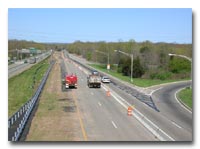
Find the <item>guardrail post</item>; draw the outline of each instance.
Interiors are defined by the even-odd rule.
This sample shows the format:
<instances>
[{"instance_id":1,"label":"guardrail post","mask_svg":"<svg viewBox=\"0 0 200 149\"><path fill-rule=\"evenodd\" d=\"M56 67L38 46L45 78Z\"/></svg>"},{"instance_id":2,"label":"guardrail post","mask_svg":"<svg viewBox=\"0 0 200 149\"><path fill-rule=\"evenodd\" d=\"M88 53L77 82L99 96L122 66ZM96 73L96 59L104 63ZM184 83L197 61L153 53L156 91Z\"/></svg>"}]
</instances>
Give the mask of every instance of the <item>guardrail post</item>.
<instances>
[{"instance_id":1,"label":"guardrail post","mask_svg":"<svg viewBox=\"0 0 200 149\"><path fill-rule=\"evenodd\" d=\"M15 122L17 119L17 114L15 114Z\"/></svg>"},{"instance_id":2,"label":"guardrail post","mask_svg":"<svg viewBox=\"0 0 200 149\"><path fill-rule=\"evenodd\" d=\"M15 141L15 137L13 135L12 140L13 141Z\"/></svg>"},{"instance_id":3,"label":"guardrail post","mask_svg":"<svg viewBox=\"0 0 200 149\"><path fill-rule=\"evenodd\" d=\"M11 125L11 121L9 119L8 123L8 127L9 129Z\"/></svg>"},{"instance_id":4,"label":"guardrail post","mask_svg":"<svg viewBox=\"0 0 200 149\"><path fill-rule=\"evenodd\" d=\"M14 136L16 139L17 133L17 132L15 131Z\"/></svg>"},{"instance_id":5,"label":"guardrail post","mask_svg":"<svg viewBox=\"0 0 200 149\"><path fill-rule=\"evenodd\" d=\"M11 125L14 123L13 116L11 119Z\"/></svg>"}]
</instances>

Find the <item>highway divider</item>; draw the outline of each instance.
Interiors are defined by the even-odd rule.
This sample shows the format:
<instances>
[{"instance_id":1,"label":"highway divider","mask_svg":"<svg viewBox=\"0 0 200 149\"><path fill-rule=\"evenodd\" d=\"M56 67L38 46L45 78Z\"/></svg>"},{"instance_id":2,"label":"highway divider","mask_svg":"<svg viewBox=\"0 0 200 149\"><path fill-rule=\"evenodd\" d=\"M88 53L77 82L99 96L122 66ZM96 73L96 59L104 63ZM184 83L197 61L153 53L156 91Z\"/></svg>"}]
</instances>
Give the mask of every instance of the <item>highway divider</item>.
<instances>
[{"instance_id":1,"label":"highway divider","mask_svg":"<svg viewBox=\"0 0 200 149\"><path fill-rule=\"evenodd\" d=\"M47 79L52 68L55 62L53 61L52 61L40 84L38 88L33 97L29 100L15 113L8 119L8 140L11 141L18 141L25 127L31 113L42 91Z\"/></svg>"}]
</instances>

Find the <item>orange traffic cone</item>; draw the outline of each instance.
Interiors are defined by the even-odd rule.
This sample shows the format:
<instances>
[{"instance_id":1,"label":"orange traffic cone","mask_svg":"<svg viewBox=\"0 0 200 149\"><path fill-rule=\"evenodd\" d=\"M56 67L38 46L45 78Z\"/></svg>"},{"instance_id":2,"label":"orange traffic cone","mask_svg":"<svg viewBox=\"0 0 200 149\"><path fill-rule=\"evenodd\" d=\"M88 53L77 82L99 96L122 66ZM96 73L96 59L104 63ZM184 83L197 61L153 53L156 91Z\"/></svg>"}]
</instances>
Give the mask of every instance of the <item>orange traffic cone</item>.
<instances>
[{"instance_id":1,"label":"orange traffic cone","mask_svg":"<svg viewBox=\"0 0 200 149\"><path fill-rule=\"evenodd\" d=\"M129 105L127 112L128 112L128 116L132 116L132 114L133 108L130 106Z\"/></svg>"},{"instance_id":2,"label":"orange traffic cone","mask_svg":"<svg viewBox=\"0 0 200 149\"><path fill-rule=\"evenodd\" d=\"M110 91L108 89L107 94L108 98L110 95Z\"/></svg>"}]
</instances>

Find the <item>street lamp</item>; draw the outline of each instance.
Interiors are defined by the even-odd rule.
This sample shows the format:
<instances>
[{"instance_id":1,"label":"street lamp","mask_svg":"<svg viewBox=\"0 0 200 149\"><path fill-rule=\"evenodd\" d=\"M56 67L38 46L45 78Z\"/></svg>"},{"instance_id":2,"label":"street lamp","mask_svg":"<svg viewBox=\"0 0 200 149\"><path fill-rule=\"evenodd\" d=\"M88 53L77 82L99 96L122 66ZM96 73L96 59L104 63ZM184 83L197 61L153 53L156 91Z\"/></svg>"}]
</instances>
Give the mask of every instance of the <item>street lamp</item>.
<instances>
[{"instance_id":1,"label":"street lamp","mask_svg":"<svg viewBox=\"0 0 200 149\"><path fill-rule=\"evenodd\" d=\"M188 57L184 55L181 55L169 53L168 55L171 56L175 56L179 57L184 58L191 62L191 81L192 79L192 58Z\"/></svg>"},{"instance_id":2,"label":"street lamp","mask_svg":"<svg viewBox=\"0 0 200 149\"><path fill-rule=\"evenodd\" d=\"M133 72L133 54L126 53L122 51L118 50L114 50L115 52L119 52L127 56L131 57L131 82L133 82L132 74Z\"/></svg>"},{"instance_id":3,"label":"street lamp","mask_svg":"<svg viewBox=\"0 0 200 149\"><path fill-rule=\"evenodd\" d=\"M108 53L107 53L100 51L96 50L96 52L97 52L106 56L107 56L107 68L109 72L108 65L110 65L109 61L110 61L109 51Z\"/></svg>"},{"instance_id":4,"label":"street lamp","mask_svg":"<svg viewBox=\"0 0 200 149\"><path fill-rule=\"evenodd\" d=\"M188 60L192 63L192 58L188 57L184 55L181 55L169 53L168 55L171 56L175 56L184 58Z\"/></svg>"}]
</instances>

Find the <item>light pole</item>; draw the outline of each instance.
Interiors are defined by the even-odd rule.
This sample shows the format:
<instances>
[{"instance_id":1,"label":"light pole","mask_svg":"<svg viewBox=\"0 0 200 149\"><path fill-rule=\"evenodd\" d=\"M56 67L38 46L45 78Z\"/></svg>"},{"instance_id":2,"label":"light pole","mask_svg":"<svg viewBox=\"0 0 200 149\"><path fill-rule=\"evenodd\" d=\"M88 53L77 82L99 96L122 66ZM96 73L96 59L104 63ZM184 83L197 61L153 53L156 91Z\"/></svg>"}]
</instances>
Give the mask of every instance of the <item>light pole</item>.
<instances>
[{"instance_id":1,"label":"light pole","mask_svg":"<svg viewBox=\"0 0 200 149\"><path fill-rule=\"evenodd\" d=\"M119 52L125 55L130 57L131 59L131 82L133 82L132 74L133 72L133 54L126 53L122 51L118 50L114 50L115 52Z\"/></svg>"},{"instance_id":2,"label":"light pole","mask_svg":"<svg viewBox=\"0 0 200 149\"><path fill-rule=\"evenodd\" d=\"M175 56L179 57L184 58L191 62L191 81L192 79L192 58L188 57L184 55L181 55L169 53L168 55L171 56Z\"/></svg>"},{"instance_id":3,"label":"light pole","mask_svg":"<svg viewBox=\"0 0 200 149\"><path fill-rule=\"evenodd\" d=\"M107 53L96 50L95 52L97 52L106 56L107 56L107 69L109 64L110 65L109 61L110 61L109 51L108 53ZM109 72L109 69L108 70Z\"/></svg>"}]
</instances>

